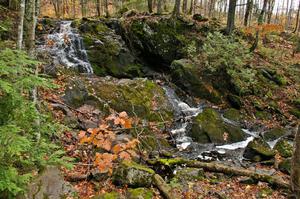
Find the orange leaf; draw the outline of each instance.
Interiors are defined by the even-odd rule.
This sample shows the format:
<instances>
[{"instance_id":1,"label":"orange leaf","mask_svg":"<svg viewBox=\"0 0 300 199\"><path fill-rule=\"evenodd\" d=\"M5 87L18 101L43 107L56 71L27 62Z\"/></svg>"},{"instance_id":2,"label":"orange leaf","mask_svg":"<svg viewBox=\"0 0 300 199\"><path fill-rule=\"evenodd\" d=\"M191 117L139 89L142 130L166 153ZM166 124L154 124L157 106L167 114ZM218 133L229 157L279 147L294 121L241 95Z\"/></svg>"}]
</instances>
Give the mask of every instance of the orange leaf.
<instances>
[{"instance_id":1,"label":"orange leaf","mask_svg":"<svg viewBox=\"0 0 300 199\"><path fill-rule=\"evenodd\" d=\"M119 155L120 159L127 160L131 160L131 158L130 154L125 151L122 151Z\"/></svg>"},{"instance_id":2,"label":"orange leaf","mask_svg":"<svg viewBox=\"0 0 300 199\"><path fill-rule=\"evenodd\" d=\"M119 117L124 118L128 118L128 116L126 112L124 111L120 113L119 112Z\"/></svg>"},{"instance_id":3,"label":"orange leaf","mask_svg":"<svg viewBox=\"0 0 300 199\"><path fill-rule=\"evenodd\" d=\"M78 135L78 138L79 140L83 138L86 134L86 132L84 131L80 131Z\"/></svg>"}]
</instances>

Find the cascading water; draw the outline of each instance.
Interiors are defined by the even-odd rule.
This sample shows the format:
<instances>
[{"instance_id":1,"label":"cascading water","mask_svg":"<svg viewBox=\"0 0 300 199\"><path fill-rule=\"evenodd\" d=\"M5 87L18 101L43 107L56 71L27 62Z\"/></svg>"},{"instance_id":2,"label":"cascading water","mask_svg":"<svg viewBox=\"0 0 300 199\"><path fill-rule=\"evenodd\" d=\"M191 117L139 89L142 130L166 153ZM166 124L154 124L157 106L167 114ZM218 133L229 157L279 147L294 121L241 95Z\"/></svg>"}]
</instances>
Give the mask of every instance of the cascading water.
<instances>
[{"instance_id":1,"label":"cascading water","mask_svg":"<svg viewBox=\"0 0 300 199\"><path fill-rule=\"evenodd\" d=\"M49 53L53 59L53 63L56 65L61 65L67 68L75 69L79 72L84 73L94 73L91 64L89 63L87 53L84 47L82 38L80 36L76 31L76 30L71 27L71 21L62 21L60 24L59 31L48 35L47 36L45 44L40 48Z\"/></svg>"},{"instance_id":2,"label":"cascading water","mask_svg":"<svg viewBox=\"0 0 300 199\"><path fill-rule=\"evenodd\" d=\"M244 148L251 142L254 138L259 136L259 132L253 131L246 129L242 129L244 133L248 136L244 141L223 145L209 144L202 144L193 142L192 138L189 137L185 134L188 132L192 122L193 118L203 111L205 107L204 105L200 105L197 107L191 107L187 104L179 99L174 90L170 87L164 86L164 89L169 100L172 105L175 112L176 121L173 128L171 132L176 142L176 145L180 152L180 155L191 158L197 158L205 160L210 160L214 158L212 156L216 157L217 160L219 156L226 156L228 160L233 159L241 160ZM228 123L232 125L240 125L235 122L228 119L222 116L224 122ZM272 147L275 145L278 140L273 141L267 143Z\"/></svg>"}]
</instances>

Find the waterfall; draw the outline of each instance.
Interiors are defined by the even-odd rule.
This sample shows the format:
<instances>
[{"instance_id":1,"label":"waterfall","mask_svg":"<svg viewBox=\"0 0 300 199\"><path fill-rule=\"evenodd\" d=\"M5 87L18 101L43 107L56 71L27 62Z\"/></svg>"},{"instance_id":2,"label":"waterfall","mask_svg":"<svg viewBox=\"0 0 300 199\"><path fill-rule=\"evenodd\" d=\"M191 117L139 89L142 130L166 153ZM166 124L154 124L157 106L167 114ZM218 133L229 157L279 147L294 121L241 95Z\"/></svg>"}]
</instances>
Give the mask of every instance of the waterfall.
<instances>
[{"instance_id":1,"label":"waterfall","mask_svg":"<svg viewBox=\"0 0 300 199\"><path fill-rule=\"evenodd\" d=\"M87 53L84 47L82 39L75 29L71 27L71 21L62 21L60 24L59 31L47 35L46 42L41 48L45 51L49 53L53 59L53 63L56 65L61 65L66 68L74 69L81 73L94 73L91 64L89 63Z\"/></svg>"}]
</instances>

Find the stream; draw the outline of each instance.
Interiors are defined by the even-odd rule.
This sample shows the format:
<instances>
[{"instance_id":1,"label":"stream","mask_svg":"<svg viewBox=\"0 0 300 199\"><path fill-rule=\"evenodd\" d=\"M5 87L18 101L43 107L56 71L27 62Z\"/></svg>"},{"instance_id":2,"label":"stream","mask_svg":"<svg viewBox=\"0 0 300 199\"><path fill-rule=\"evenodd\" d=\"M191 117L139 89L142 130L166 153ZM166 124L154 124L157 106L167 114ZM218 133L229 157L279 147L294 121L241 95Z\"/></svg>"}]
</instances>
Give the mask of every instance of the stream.
<instances>
[{"instance_id":1,"label":"stream","mask_svg":"<svg viewBox=\"0 0 300 199\"><path fill-rule=\"evenodd\" d=\"M200 104L194 107L192 107L180 99L176 94L174 89L169 86L162 86L175 112L175 121L171 130L171 134L176 142L176 146L178 150L178 156L184 156L185 158L198 159L209 161L211 160L228 161L239 161L243 160L243 153L245 148L254 138L259 136L263 132L253 131L246 129L242 129L247 136L245 140L231 144L219 145L213 143L207 144L201 144L193 141L191 137L187 136L187 133L190 129L193 118L202 112L207 105L205 104ZM46 52L50 54L53 60L54 65L59 65L70 69L74 69L81 73L93 73L92 67L88 60L88 56L83 44L83 41L76 29L71 27L71 21L61 21L58 30L48 35L44 44L39 47L42 52ZM222 115L223 121L232 125L239 126L241 125L226 118ZM272 149L278 140L278 139L268 143Z\"/></svg>"}]
</instances>

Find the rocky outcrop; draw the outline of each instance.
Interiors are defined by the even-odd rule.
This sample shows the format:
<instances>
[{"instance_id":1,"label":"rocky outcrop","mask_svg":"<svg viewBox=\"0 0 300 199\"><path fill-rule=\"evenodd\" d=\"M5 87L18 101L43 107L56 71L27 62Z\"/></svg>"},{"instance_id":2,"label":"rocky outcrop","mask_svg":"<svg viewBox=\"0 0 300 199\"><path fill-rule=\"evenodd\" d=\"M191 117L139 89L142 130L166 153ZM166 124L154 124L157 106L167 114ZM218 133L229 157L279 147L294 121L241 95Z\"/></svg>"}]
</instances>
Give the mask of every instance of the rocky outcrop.
<instances>
[{"instance_id":1,"label":"rocky outcrop","mask_svg":"<svg viewBox=\"0 0 300 199\"><path fill-rule=\"evenodd\" d=\"M255 162L259 162L264 160L268 160L272 159L275 155L275 153L265 141L261 138L255 138L254 140L249 143L245 149L243 156L245 158Z\"/></svg>"},{"instance_id":2,"label":"rocky outcrop","mask_svg":"<svg viewBox=\"0 0 300 199\"><path fill-rule=\"evenodd\" d=\"M224 122L221 116L217 111L213 109L208 108L204 110L204 111L194 118L191 130L188 133L189 136L193 138L194 141L201 143L230 143L237 142L241 141L245 139L245 135L241 129L241 128Z\"/></svg>"}]
</instances>

